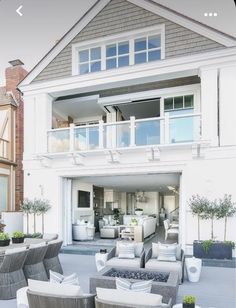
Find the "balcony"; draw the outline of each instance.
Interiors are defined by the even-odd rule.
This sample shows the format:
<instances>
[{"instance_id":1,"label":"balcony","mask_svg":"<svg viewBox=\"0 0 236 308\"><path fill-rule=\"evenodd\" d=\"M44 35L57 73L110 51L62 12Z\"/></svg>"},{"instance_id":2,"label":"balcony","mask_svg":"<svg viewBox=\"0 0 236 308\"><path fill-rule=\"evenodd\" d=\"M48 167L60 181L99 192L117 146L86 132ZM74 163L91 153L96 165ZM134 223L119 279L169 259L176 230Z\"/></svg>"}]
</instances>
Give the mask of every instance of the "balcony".
<instances>
[{"instance_id":1,"label":"balcony","mask_svg":"<svg viewBox=\"0 0 236 308\"><path fill-rule=\"evenodd\" d=\"M145 119L135 119L135 117L131 117L129 121L116 122L112 123L104 123L101 120L98 125L81 126L77 127L72 124L69 128L54 129L47 132L48 153L84 152L86 152L98 150L134 148L150 146L174 144L192 143L201 140L201 114L170 115L169 113L165 113L164 117L151 118Z\"/></svg>"},{"instance_id":2,"label":"balcony","mask_svg":"<svg viewBox=\"0 0 236 308\"><path fill-rule=\"evenodd\" d=\"M4 139L0 138L0 158L7 159L9 159L9 141Z\"/></svg>"}]
</instances>

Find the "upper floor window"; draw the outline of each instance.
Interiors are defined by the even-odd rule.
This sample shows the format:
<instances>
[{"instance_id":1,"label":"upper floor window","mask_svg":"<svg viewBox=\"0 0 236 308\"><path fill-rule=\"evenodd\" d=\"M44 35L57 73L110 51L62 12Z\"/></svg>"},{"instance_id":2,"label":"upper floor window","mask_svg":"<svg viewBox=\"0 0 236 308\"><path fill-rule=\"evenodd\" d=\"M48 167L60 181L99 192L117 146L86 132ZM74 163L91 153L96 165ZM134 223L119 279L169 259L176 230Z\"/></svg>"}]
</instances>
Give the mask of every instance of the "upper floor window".
<instances>
[{"instance_id":1,"label":"upper floor window","mask_svg":"<svg viewBox=\"0 0 236 308\"><path fill-rule=\"evenodd\" d=\"M183 96L169 97L164 99L164 109L166 112L169 111L179 110L188 109L192 109L194 106L194 95L187 95Z\"/></svg>"},{"instance_id":2,"label":"upper floor window","mask_svg":"<svg viewBox=\"0 0 236 308\"><path fill-rule=\"evenodd\" d=\"M107 39L102 38L97 40L73 45L72 49L73 53L73 58L72 65L73 75L84 74L120 68L159 60L164 59L165 55L164 36L164 25L161 25L139 31L133 31L129 33L121 35L116 35L112 37L108 37Z\"/></svg>"},{"instance_id":3,"label":"upper floor window","mask_svg":"<svg viewBox=\"0 0 236 308\"><path fill-rule=\"evenodd\" d=\"M136 39L135 40L135 50L134 48L135 56L135 64L149 62L162 59L161 58L161 39L160 35L157 35L153 36L144 37Z\"/></svg>"},{"instance_id":4,"label":"upper floor window","mask_svg":"<svg viewBox=\"0 0 236 308\"><path fill-rule=\"evenodd\" d=\"M84 74L92 72L96 72L101 70L101 47L94 47L96 48L92 48L81 50L79 52L79 72L80 74Z\"/></svg>"}]
</instances>

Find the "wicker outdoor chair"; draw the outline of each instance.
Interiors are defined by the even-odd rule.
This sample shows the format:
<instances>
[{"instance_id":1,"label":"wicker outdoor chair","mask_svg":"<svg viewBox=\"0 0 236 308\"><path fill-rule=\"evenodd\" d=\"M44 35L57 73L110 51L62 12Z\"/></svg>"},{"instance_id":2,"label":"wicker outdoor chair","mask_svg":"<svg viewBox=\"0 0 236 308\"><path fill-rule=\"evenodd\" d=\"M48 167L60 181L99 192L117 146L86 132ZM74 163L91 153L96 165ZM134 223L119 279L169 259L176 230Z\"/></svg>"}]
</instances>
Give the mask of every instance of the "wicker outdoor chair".
<instances>
[{"instance_id":1,"label":"wicker outdoor chair","mask_svg":"<svg viewBox=\"0 0 236 308\"><path fill-rule=\"evenodd\" d=\"M23 287L27 286L27 284L23 271L23 266L28 253L28 250L24 250L24 251L8 254L5 255L1 264L0 265L0 300L7 300L15 298L17 290Z\"/></svg>"},{"instance_id":2,"label":"wicker outdoor chair","mask_svg":"<svg viewBox=\"0 0 236 308\"><path fill-rule=\"evenodd\" d=\"M48 244L48 248L43 261L48 278L49 278L49 272L50 270L63 274L62 266L61 265L58 255L60 251L63 241L61 240L57 240Z\"/></svg>"},{"instance_id":3,"label":"wicker outdoor chair","mask_svg":"<svg viewBox=\"0 0 236 308\"><path fill-rule=\"evenodd\" d=\"M127 305L120 303L121 304L110 301L107 301L101 300L96 297L95 298L95 307L98 308L149 308L154 306L144 305L146 306L134 304L132 305ZM172 300L170 299L168 303L163 305L155 306L155 308L171 308L172 306Z\"/></svg>"},{"instance_id":4,"label":"wicker outdoor chair","mask_svg":"<svg viewBox=\"0 0 236 308\"><path fill-rule=\"evenodd\" d=\"M83 295L76 297L67 297L63 296L63 297L45 295L40 293L38 293L28 290L27 293L28 300L29 304L29 308L82 308L95 308L95 304L94 299L95 295Z\"/></svg>"},{"instance_id":5,"label":"wicker outdoor chair","mask_svg":"<svg viewBox=\"0 0 236 308\"><path fill-rule=\"evenodd\" d=\"M31 279L44 281L48 281L48 277L43 263L48 247L47 245L43 246L29 249L29 252L25 261L23 268L26 280Z\"/></svg>"}]
</instances>

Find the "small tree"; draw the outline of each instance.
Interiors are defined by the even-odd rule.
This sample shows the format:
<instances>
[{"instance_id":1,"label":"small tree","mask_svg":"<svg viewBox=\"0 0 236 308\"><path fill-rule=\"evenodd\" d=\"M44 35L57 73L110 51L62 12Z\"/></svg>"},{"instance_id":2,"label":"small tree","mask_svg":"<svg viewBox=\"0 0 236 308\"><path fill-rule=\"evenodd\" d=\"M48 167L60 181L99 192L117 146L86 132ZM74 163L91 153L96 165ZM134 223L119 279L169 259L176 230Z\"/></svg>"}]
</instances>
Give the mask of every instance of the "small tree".
<instances>
[{"instance_id":1,"label":"small tree","mask_svg":"<svg viewBox=\"0 0 236 308\"><path fill-rule=\"evenodd\" d=\"M207 219L206 220L210 219L211 221L211 238L213 241L214 237L214 220L217 219L217 215L218 209L217 202L215 201L211 201L213 202L209 202L208 206L206 207L204 212L203 215L203 219Z\"/></svg>"},{"instance_id":2,"label":"small tree","mask_svg":"<svg viewBox=\"0 0 236 308\"><path fill-rule=\"evenodd\" d=\"M200 219L206 219L205 213L207 208L209 207L210 202L207 198L199 196L200 195L193 195L191 199L190 199L188 203L192 213L195 217L196 215L198 219L198 240L200 240Z\"/></svg>"},{"instance_id":3,"label":"small tree","mask_svg":"<svg viewBox=\"0 0 236 308\"><path fill-rule=\"evenodd\" d=\"M29 234L29 214L31 214L33 202L30 200L26 198L27 199L22 200L24 201L20 204L20 207L22 211L26 216L27 220L27 234Z\"/></svg>"},{"instance_id":4,"label":"small tree","mask_svg":"<svg viewBox=\"0 0 236 308\"><path fill-rule=\"evenodd\" d=\"M37 201L37 205L38 209L37 214L42 215L42 234L44 234L44 216L45 214L51 207L49 200L42 200L38 199Z\"/></svg>"},{"instance_id":5,"label":"small tree","mask_svg":"<svg viewBox=\"0 0 236 308\"><path fill-rule=\"evenodd\" d=\"M216 214L218 220L219 219L224 219L224 241L226 241L227 227L227 221L229 217L233 217L236 213L236 209L235 204L232 200L232 197L233 196L225 194L227 195L224 195L223 199L219 199L218 204L218 210Z\"/></svg>"}]
</instances>

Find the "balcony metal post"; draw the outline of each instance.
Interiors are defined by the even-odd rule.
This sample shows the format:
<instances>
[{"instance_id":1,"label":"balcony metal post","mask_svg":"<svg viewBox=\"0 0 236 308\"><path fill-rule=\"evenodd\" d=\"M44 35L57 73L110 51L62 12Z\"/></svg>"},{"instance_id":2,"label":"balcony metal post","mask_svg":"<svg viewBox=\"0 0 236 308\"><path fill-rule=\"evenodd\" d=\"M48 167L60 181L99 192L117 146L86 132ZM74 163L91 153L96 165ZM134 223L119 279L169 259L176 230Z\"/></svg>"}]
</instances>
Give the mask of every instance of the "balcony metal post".
<instances>
[{"instance_id":1,"label":"balcony metal post","mask_svg":"<svg viewBox=\"0 0 236 308\"><path fill-rule=\"evenodd\" d=\"M132 147L136 146L135 139L135 128L136 130L135 122L135 118L136 117L132 116L130 118L130 146Z\"/></svg>"},{"instance_id":2,"label":"balcony metal post","mask_svg":"<svg viewBox=\"0 0 236 308\"><path fill-rule=\"evenodd\" d=\"M101 120L99 122L99 148L102 149L104 148L104 125L103 127L104 122L105 121Z\"/></svg>"},{"instance_id":3,"label":"balcony metal post","mask_svg":"<svg viewBox=\"0 0 236 308\"><path fill-rule=\"evenodd\" d=\"M164 116L164 142L165 144L169 144L170 142L170 123L169 112L166 112Z\"/></svg>"},{"instance_id":4,"label":"balcony metal post","mask_svg":"<svg viewBox=\"0 0 236 308\"><path fill-rule=\"evenodd\" d=\"M70 125L70 142L69 140L70 148L70 152L74 152L75 148L75 141L74 143L75 139L74 141L75 137L74 139L75 133L74 135L75 126L72 122Z\"/></svg>"}]
</instances>

